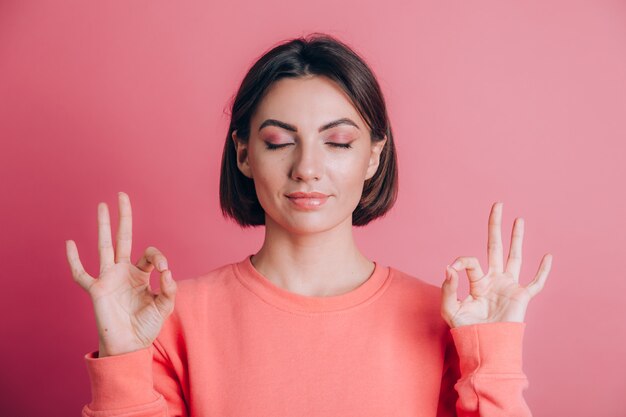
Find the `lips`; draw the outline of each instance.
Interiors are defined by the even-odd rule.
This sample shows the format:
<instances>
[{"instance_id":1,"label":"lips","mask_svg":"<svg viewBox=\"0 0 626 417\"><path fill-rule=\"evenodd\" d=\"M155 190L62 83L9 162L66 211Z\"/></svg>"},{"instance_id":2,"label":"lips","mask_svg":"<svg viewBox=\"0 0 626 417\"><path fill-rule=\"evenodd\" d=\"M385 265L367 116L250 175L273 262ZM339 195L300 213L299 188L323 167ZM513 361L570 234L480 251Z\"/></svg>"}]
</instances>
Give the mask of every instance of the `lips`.
<instances>
[{"instance_id":1,"label":"lips","mask_svg":"<svg viewBox=\"0 0 626 417\"><path fill-rule=\"evenodd\" d=\"M327 195L322 193L316 192L308 192L310 193L302 192L296 192L288 194L287 193L287 197L292 198L325 198L329 196Z\"/></svg>"},{"instance_id":2,"label":"lips","mask_svg":"<svg viewBox=\"0 0 626 417\"><path fill-rule=\"evenodd\" d=\"M285 195L290 199L288 200L294 205L292 206L300 210L307 211L316 210L324 206L329 196L325 194L317 192L296 192Z\"/></svg>"}]
</instances>

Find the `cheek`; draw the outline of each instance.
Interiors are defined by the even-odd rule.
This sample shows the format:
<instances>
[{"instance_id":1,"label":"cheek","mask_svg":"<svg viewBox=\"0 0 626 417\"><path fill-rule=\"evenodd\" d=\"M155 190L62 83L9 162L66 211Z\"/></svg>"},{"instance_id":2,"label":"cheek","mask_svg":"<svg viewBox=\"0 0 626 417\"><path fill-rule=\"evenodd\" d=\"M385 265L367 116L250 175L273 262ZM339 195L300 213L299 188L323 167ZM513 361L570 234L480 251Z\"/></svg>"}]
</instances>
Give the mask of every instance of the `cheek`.
<instances>
[{"instance_id":1,"label":"cheek","mask_svg":"<svg viewBox=\"0 0 626 417\"><path fill-rule=\"evenodd\" d=\"M353 152L349 158L340 158L333 162L332 170L335 174L336 178L343 178L345 182L356 183L364 181L369 161L368 157L362 153Z\"/></svg>"},{"instance_id":2,"label":"cheek","mask_svg":"<svg viewBox=\"0 0 626 417\"><path fill-rule=\"evenodd\" d=\"M258 193L270 194L277 186L277 178L272 175L272 170L259 170L257 169L254 173L253 179Z\"/></svg>"},{"instance_id":3,"label":"cheek","mask_svg":"<svg viewBox=\"0 0 626 417\"><path fill-rule=\"evenodd\" d=\"M341 200L343 200L345 204L356 207L362 196L367 168L367 161L364 162L362 157L352 159L350 164L346 164L345 162L336 165L332 172L333 179L332 180L341 196Z\"/></svg>"},{"instance_id":4,"label":"cheek","mask_svg":"<svg viewBox=\"0 0 626 417\"><path fill-rule=\"evenodd\" d=\"M275 204L276 196L283 189L284 183L284 174L281 169L276 167L276 162L269 164L267 160L259 161L255 161L251 161L252 165L253 181L257 196L263 208L267 210L271 205Z\"/></svg>"},{"instance_id":5,"label":"cheek","mask_svg":"<svg viewBox=\"0 0 626 417\"><path fill-rule=\"evenodd\" d=\"M249 156L249 162L255 183L264 184L270 184L274 181L278 174L276 169L276 165L281 163L279 161L280 158L272 157L263 153L263 150L254 149Z\"/></svg>"}]
</instances>

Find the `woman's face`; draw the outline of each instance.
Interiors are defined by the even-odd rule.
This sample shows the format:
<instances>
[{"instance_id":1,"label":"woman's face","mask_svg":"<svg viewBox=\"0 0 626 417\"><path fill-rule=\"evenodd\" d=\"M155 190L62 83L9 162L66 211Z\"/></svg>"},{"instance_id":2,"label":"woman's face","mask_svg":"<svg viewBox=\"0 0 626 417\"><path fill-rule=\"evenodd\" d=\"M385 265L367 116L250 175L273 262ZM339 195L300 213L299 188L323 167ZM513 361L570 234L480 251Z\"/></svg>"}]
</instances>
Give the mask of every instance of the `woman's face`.
<instances>
[{"instance_id":1,"label":"woman's face","mask_svg":"<svg viewBox=\"0 0 626 417\"><path fill-rule=\"evenodd\" d=\"M249 141L247 145L236 140L236 130L233 135L238 156L238 165L243 174L253 179L258 199L266 214L266 228L275 222L291 233L311 233L325 231L340 225L352 225L352 213L360 200L365 180L373 176L378 166L380 153L385 141L373 142L370 138L370 131L343 91L331 80L325 77L315 76L304 78L283 78L272 85L259 105L251 121ZM288 195L297 192L309 193L316 192L329 196L321 199L293 198Z\"/></svg>"}]
</instances>

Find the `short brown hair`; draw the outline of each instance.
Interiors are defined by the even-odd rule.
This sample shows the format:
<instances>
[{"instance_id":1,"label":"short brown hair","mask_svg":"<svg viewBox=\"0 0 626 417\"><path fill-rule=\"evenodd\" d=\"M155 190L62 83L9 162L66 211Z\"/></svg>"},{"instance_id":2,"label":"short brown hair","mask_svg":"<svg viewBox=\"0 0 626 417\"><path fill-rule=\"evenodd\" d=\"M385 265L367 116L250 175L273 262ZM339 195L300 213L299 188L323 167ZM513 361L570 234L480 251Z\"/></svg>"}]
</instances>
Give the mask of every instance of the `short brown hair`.
<instances>
[{"instance_id":1,"label":"short brown hair","mask_svg":"<svg viewBox=\"0 0 626 417\"><path fill-rule=\"evenodd\" d=\"M347 45L330 35L316 32L306 37L299 37L279 44L262 55L252 66L244 78L232 103L231 120L222 155L220 183L220 205L224 217L231 217L242 227L265 225L265 213L258 200L253 180L242 174L237 165L237 156L232 134L236 129L238 139L248 143L250 131L250 121L264 94L273 83L285 77L296 78L314 75L323 75L336 82L349 97L371 131L371 141L387 140L380 156L380 162L376 173L365 181L362 196L352 215L352 225L363 226L388 212L396 201L398 185L397 160L392 131L383 95L374 74L361 57Z\"/></svg>"}]
</instances>

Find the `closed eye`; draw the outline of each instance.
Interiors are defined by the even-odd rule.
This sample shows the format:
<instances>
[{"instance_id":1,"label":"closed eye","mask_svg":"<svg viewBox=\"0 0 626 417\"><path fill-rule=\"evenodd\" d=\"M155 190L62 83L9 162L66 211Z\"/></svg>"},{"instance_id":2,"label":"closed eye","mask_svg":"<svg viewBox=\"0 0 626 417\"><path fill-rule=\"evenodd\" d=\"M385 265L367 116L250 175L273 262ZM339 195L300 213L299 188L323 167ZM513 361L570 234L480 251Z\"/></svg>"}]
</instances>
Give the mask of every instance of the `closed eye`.
<instances>
[{"instance_id":1,"label":"closed eye","mask_svg":"<svg viewBox=\"0 0 626 417\"><path fill-rule=\"evenodd\" d=\"M331 143L329 142L328 144L335 147L346 148L351 148L353 147L349 144L351 143L340 144L342 143Z\"/></svg>"},{"instance_id":2,"label":"closed eye","mask_svg":"<svg viewBox=\"0 0 626 417\"><path fill-rule=\"evenodd\" d=\"M266 142L266 149L272 150L281 148L287 146L292 144L290 143L277 145Z\"/></svg>"},{"instance_id":3,"label":"closed eye","mask_svg":"<svg viewBox=\"0 0 626 417\"><path fill-rule=\"evenodd\" d=\"M273 150L285 147L293 144L294 143L278 144L280 145L272 144L266 141L266 149ZM348 143L344 143L346 144L328 142L327 144L332 146L334 147L347 149L353 147Z\"/></svg>"}]
</instances>

